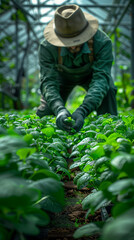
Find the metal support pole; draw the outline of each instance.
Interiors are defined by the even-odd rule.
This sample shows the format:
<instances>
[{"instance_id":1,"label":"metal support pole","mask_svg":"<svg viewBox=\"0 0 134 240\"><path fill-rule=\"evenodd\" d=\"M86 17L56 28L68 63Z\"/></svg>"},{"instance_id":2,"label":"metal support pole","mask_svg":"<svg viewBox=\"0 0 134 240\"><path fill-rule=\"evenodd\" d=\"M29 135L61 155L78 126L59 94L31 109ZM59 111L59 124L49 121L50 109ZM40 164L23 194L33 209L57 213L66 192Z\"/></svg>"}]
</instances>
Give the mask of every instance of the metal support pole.
<instances>
[{"instance_id":1,"label":"metal support pole","mask_svg":"<svg viewBox=\"0 0 134 240\"><path fill-rule=\"evenodd\" d=\"M35 20L37 19L32 15L19 4L21 3L19 3L15 0L11 0L15 6L16 7L22 11L25 15L30 17Z\"/></svg>"},{"instance_id":2,"label":"metal support pole","mask_svg":"<svg viewBox=\"0 0 134 240\"><path fill-rule=\"evenodd\" d=\"M131 15L132 16L131 21L131 79L133 79L134 81L134 2L132 2Z\"/></svg>"},{"instance_id":3,"label":"metal support pole","mask_svg":"<svg viewBox=\"0 0 134 240\"><path fill-rule=\"evenodd\" d=\"M29 91L29 83L28 70L29 61L28 60L28 54L27 52L26 61L26 66L25 71L26 85L26 93L25 106L27 109L28 105Z\"/></svg>"},{"instance_id":4,"label":"metal support pole","mask_svg":"<svg viewBox=\"0 0 134 240\"><path fill-rule=\"evenodd\" d=\"M116 81L117 71L117 34L115 31L114 40L114 81Z\"/></svg>"},{"instance_id":5,"label":"metal support pole","mask_svg":"<svg viewBox=\"0 0 134 240\"><path fill-rule=\"evenodd\" d=\"M39 40L36 33L29 20L27 16L29 16L33 18L35 20L36 20L35 17L28 13L16 0L12 0L12 1L14 4L14 5L16 8L21 10L25 15L27 22L28 23L31 30L37 42L38 45L40 41Z\"/></svg>"},{"instance_id":6,"label":"metal support pole","mask_svg":"<svg viewBox=\"0 0 134 240\"><path fill-rule=\"evenodd\" d=\"M116 7L120 8L124 8L126 6L123 4L79 4L79 7L82 7L89 8L87 7L92 8L118 8ZM61 6L61 4L48 4L40 3L39 7L42 8L42 7L45 8L43 7L47 8L45 7L52 8L56 8ZM23 4L23 7L36 7L34 8L38 7L38 4ZM65 6L67 4L66 2ZM13 1L15 0L11 0Z\"/></svg>"},{"instance_id":7,"label":"metal support pole","mask_svg":"<svg viewBox=\"0 0 134 240\"><path fill-rule=\"evenodd\" d=\"M26 93L25 106L27 109L28 105L29 91L29 78L28 73L29 63L29 59L28 54L29 48L27 49L26 58L26 62L25 67L26 65L25 69L25 73L26 83ZM27 26L27 30L28 42L29 44L30 39L29 26Z\"/></svg>"},{"instance_id":8,"label":"metal support pole","mask_svg":"<svg viewBox=\"0 0 134 240\"><path fill-rule=\"evenodd\" d=\"M119 25L124 16L128 9L131 4L131 2L134 0L130 0L124 9L123 13L122 13L117 22L113 30L110 35L111 36L114 32L115 34L116 29Z\"/></svg>"},{"instance_id":9,"label":"metal support pole","mask_svg":"<svg viewBox=\"0 0 134 240\"><path fill-rule=\"evenodd\" d=\"M15 32L15 36L16 48L16 65L15 63L16 67L16 80L18 75L19 63L18 50L18 18L17 7L16 9L16 15L15 28L16 28Z\"/></svg>"}]
</instances>

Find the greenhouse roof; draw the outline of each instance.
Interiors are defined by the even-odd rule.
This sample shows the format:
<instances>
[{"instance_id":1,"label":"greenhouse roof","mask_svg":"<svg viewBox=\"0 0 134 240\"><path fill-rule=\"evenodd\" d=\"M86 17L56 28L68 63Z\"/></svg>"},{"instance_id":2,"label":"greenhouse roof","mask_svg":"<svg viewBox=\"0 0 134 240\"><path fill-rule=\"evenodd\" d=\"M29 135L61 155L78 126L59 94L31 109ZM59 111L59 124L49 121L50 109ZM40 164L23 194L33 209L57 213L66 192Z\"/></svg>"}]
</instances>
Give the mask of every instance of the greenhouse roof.
<instances>
[{"instance_id":1,"label":"greenhouse roof","mask_svg":"<svg viewBox=\"0 0 134 240\"><path fill-rule=\"evenodd\" d=\"M102 0L100 4L100 0L77 0L73 1L69 0L57 0L59 1L53 0L49 1L39 0L1 0L1 4L0 31L1 31L0 40L1 54L0 52L1 62L1 77L9 78L15 80L19 74L23 76L27 74L28 75L36 72L39 70L38 61L38 51L39 43L44 39L43 32L45 27L48 23L53 17L55 9L59 6L65 4L76 4L80 6L82 10L88 12L93 15L98 19L100 28L106 32L111 38L113 43L113 51L115 59L115 74L117 70L117 67L121 65L125 66L130 69L131 63L131 39L132 9L131 5L132 1L120 0Z\"/></svg>"}]
</instances>

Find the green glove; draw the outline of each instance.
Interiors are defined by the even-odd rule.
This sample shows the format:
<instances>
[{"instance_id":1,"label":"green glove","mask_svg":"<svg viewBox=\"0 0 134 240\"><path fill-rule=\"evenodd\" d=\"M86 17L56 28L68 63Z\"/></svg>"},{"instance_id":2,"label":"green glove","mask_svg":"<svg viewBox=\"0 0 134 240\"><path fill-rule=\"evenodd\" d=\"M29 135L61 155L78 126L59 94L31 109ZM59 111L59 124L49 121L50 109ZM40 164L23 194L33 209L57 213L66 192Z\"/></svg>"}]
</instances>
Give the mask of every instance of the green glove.
<instances>
[{"instance_id":1,"label":"green glove","mask_svg":"<svg viewBox=\"0 0 134 240\"><path fill-rule=\"evenodd\" d=\"M70 132L71 130L72 125L68 122L64 121L68 118L66 117L71 117L71 116L70 112L65 108L64 108L60 109L60 110L57 115L56 120L56 124L59 129L64 130Z\"/></svg>"},{"instance_id":2,"label":"green glove","mask_svg":"<svg viewBox=\"0 0 134 240\"><path fill-rule=\"evenodd\" d=\"M73 129L77 131L75 132L79 132L80 130L83 126L84 122L84 118L80 112L76 110L72 115L72 117L75 121L75 124L73 125Z\"/></svg>"}]
</instances>

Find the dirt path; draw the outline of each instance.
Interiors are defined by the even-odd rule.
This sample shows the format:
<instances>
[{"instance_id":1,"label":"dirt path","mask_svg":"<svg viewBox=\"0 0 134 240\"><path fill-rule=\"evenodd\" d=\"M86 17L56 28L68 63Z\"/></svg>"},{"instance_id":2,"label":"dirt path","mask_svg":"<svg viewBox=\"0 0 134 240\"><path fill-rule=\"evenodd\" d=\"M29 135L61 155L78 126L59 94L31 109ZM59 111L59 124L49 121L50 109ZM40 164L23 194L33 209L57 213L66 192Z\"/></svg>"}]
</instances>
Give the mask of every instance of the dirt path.
<instances>
[{"instance_id":1,"label":"dirt path","mask_svg":"<svg viewBox=\"0 0 134 240\"><path fill-rule=\"evenodd\" d=\"M81 201L89 194L91 193L91 190L87 188L86 187L80 190L78 190L76 185L74 185L73 180L73 176L71 180L72 181L64 180L65 195L66 203L65 207L63 211L59 213L53 213L51 216L51 221L50 225L45 228L41 228L41 230L40 235L32 238L32 240L74 240L73 235L76 229L84 224L90 223L91 222L100 221L102 220L101 216L101 212L99 211L96 212L95 215L89 215L88 219L84 219L87 212L82 209ZM87 237L79 238L79 240L97 240L97 236L93 236L95 237ZM31 240L31 237L30 239L27 240Z\"/></svg>"},{"instance_id":2,"label":"dirt path","mask_svg":"<svg viewBox=\"0 0 134 240\"><path fill-rule=\"evenodd\" d=\"M84 224L89 223L95 221L101 221L101 214L98 210L94 216L90 215L88 219L85 219L86 212L88 212L82 209L81 201L92 191L88 190L90 189L84 188L81 190L77 190L77 186L73 184L73 180L69 181L64 184L65 189L66 205L64 211L60 213L55 214L50 227L48 234L47 240L74 240L73 235L73 234L76 229ZM94 237L89 237L87 238L82 238L83 240L90 239L94 240L98 238Z\"/></svg>"}]
</instances>

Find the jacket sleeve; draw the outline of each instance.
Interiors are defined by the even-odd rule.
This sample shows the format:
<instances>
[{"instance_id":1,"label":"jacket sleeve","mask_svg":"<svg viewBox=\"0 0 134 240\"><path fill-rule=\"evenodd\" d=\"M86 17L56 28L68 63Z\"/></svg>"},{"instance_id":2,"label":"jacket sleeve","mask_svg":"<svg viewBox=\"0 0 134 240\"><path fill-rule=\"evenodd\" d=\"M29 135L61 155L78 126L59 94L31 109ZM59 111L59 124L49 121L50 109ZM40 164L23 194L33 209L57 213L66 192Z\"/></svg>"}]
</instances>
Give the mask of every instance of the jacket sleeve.
<instances>
[{"instance_id":1,"label":"jacket sleeve","mask_svg":"<svg viewBox=\"0 0 134 240\"><path fill-rule=\"evenodd\" d=\"M42 42L39 47L39 53L38 51L39 56L40 74L40 79L41 83L40 88L42 94L47 103L50 108L54 113L56 115L61 107L64 107L64 104L59 92L59 88L58 73L55 68L55 64L57 60L56 61L57 55L57 49L56 47L51 45L48 43Z\"/></svg>"},{"instance_id":2,"label":"jacket sleeve","mask_svg":"<svg viewBox=\"0 0 134 240\"><path fill-rule=\"evenodd\" d=\"M89 83L89 88L82 104L78 109L78 110L82 112L83 116L85 117L100 106L104 98L107 94L109 89L109 87L111 80L111 70L113 58L112 51L112 45L111 41L105 33L99 31L94 38L94 61L92 67L92 78L90 84Z\"/></svg>"}]
</instances>

